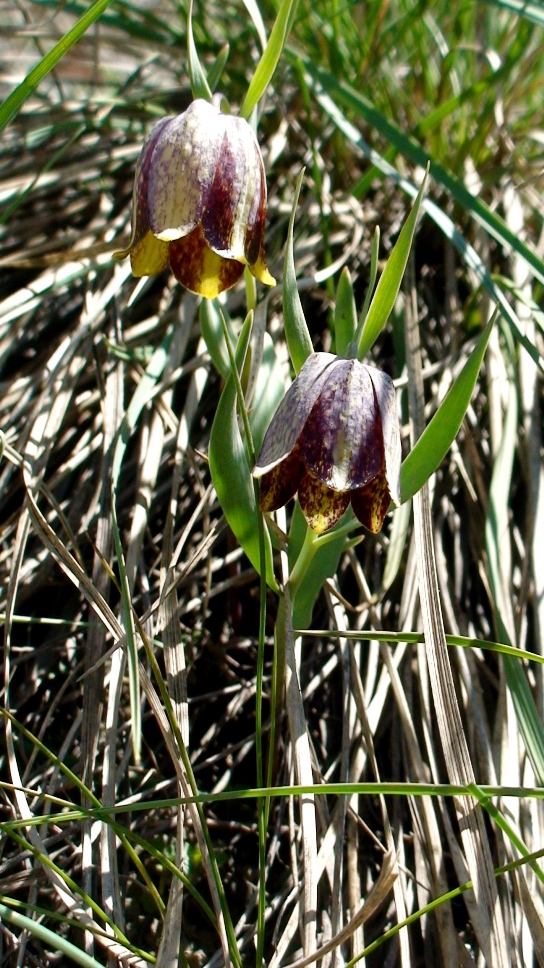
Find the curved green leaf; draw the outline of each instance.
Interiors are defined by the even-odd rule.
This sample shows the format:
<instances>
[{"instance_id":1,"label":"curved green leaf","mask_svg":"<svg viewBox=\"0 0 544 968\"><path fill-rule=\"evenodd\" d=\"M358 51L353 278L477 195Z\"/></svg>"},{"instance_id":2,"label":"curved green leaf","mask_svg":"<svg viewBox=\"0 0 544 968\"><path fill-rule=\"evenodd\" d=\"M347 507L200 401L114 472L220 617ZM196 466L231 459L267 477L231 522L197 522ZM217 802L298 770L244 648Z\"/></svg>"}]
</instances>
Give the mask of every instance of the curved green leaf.
<instances>
[{"instance_id":1,"label":"curved green leaf","mask_svg":"<svg viewBox=\"0 0 544 968\"><path fill-rule=\"evenodd\" d=\"M306 359L313 351L313 345L304 315L297 286L293 247L293 234L295 214L305 169L300 172L296 185L293 206L289 222L283 278L283 306L285 335L290 356L295 372L298 373Z\"/></svg>"},{"instance_id":2,"label":"curved green leaf","mask_svg":"<svg viewBox=\"0 0 544 968\"><path fill-rule=\"evenodd\" d=\"M16 911L4 904L0 904L0 918L6 923L10 923L37 938L53 951L59 951L68 959L84 968L100 968L100 963L67 940L59 934L49 929L39 922Z\"/></svg>"},{"instance_id":3,"label":"curved green leaf","mask_svg":"<svg viewBox=\"0 0 544 968\"><path fill-rule=\"evenodd\" d=\"M398 294L410 252L426 182L426 173L411 211L403 226L398 239L391 253L381 276L364 323L357 350L357 359L362 360L380 334L388 319Z\"/></svg>"},{"instance_id":4,"label":"curved green leaf","mask_svg":"<svg viewBox=\"0 0 544 968\"><path fill-rule=\"evenodd\" d=\"M262 358L258 373L254 392L249 411L249 417L254 446L256 455L260 452L265 433L276 410L285 393L285 385L282 369L277 359L273 341L269 334L265 332Z\"/></svg>"},{"instance_id":5,"label":"curved green leaf","mask_svg":"<svg viewBox=\"0 0 544 968\"><path fill-rule=\"evenodd\" d=\"M348 268L344 267L341 273L336 294L335 317L335 328L336 352L338 356L345 356L349 345L353 342L357 323L357 318L353 286Z\"/></svg>"},{"instance_id":6,"label":"curved green leaf","mask_svg":"<svg viewBox=\"0 0 544 968\"><path fill-rule=\"evenodd\" d=\"M227 380L218 404L210 436L209 461L211 476L220 504L231 529L255 569L260 573L260 558L258 516L260 512L256 502L256 489L252 477L246 449L239 428L237 414L237 397L235 380L232 372ZM250 339L252 317L250 313L243 327L236 348L236 364L239 373L243 366ZM277 585L273 570L272 551L269 533L265 526L266 581L270 587L277 591Z\"/></svg>"},{"instance_id":7,"label":"curved green leaf","mask_svg":"<svg viewBox=\"0 0 544 968\"><path fill-rule=\"evenodd\" d=\"M193 0L189 0L187 19L187 44L188 70L192 94L195 99L200 98L210 101L212 97L212 93L204 70L200 62L194 38L192 24L192 18Z\"/></svg>"},{"instance_id":8,"label":"curved green leaf","mask_svg":"<svg viewBox=\"0 0 544 968\"><path fill-rule=\"evenodd\" d=\"M288 30L298 0L283 0L268 42L251 81L240 111L241 116L247 119L264 94L273 75L285 44Z\"/></svg>"},{"instance_id":9,"label":"curved green leaf","mask_svg":"<svg viewBox=\"0 0 544 968\"><path fill-rule=\"evenodd\" d=\"M496 316L495 314L482 333L461 372L428 425L401 467L401 503L407 502L415 494L435 471L445 456L457 434L468 407Z\"/></svg>"}]
</instances>

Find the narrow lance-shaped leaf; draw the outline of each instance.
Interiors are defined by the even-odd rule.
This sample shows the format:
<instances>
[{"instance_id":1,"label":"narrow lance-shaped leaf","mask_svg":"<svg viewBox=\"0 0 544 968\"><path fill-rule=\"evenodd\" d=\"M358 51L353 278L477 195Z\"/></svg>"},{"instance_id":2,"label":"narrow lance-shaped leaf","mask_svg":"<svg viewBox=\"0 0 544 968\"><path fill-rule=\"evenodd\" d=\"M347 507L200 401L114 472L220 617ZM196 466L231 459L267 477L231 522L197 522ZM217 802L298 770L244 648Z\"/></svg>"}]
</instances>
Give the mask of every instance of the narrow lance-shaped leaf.
<instances>
[{"instance_id":1,"label":"narrow lance-shaped leaf","mask_svg":"<svg viewBox=\"0 0 544 968\"><path fill-rule=\"evenodd\" d=\"M371 257L369 283L363 306L358 323L355 339L357 345L367 317L369 308L377 278L380 232L379 226L376 226L374 234L371 252Z\"/></svg>"},{"instance_id":2,"label":"narrow lance-shaped leaf","mask_svg":"<svg viewBox=\"0 0 544 968\"><path fill-rule=\"evenodd\" d=\"M344 267L341 273L336 294L335 321L336 353L340 356L346 356L349 345L353 342L357 323L355 300L351 278L348 268Z\"/></svg>"},{"instance_id":3,"label":"narrow lance-shaped leaf","mask_svg":"<svg viewBox=\"0 0 544 968\"><path fill-rule=\"evenodd\" d=\"M401 503L406 502L415 494L435 471L445 456L457 434L468 407L496 316L496 312L487 325L459 375L430 422L401 467Z\"/></svg>"},{"instance_id":4,"label":"narrow lance-shaped leaf","mask_svg":"<svg viewBox=\"0 0 544 968\"><path fill-rule=\"evenodd\" d=\"M291 15L299 0L283 0L268 42L251 81L240 112L242 117L248 118L263 95L274 73L285 44L288 29L291 19Z\"/></svg>"},{"instance_id":5,"label":"narrow lance-shaped leaf","mask_svg":"<svg viewBox=\"0 0 544 968\"><path fill-rule=\"evenodd\" d=\"M283 284L283 307L285 335L290 356L295 372L298 373L307 358L313 351L313 346L302 308L296 280L293 246L293 234L295 214L305 169L302 169L297 181L293 206L289 223L284 267Z\"/></svg>"},{"instance_id":6,"label":"narrow lance-shaped leaf","mask_svg":"<svg viewBox=\"0 0 544 968\"><path fill-rule=\"evenodd\" d=\"M212 92L215 90L219 83L228 59L230 51L230 45L226 42L220 50L214 63L211 67L208 76L208 80L209 86Z\"/></svg>"},{"instance_id":7,"label":"narrow lance-shaped leaf","mask_svg":"<svg viewBox=\"0 0 544 968\"><path fill-rule=\"evenodd\" d=\"M398 239L388 260L380 279L369 309L358 343L357 358L362 360L377 338L385 325L393 307L398 294L406 266L411 247L427 177L427 172L411 211L403 226Z\"/></svg>"},{"instance_id":8,"label":"narrow lance-shaped leaf","mask_svg":"<svg viewBox=\"0 0 544 968\"><path fill-rule=\"evenodd\" d=\"M206 75L199 59L193 33L192 22L192 18L193 0L189 0L187 19L187 46L188 70L192 94L194 99L201 98L211 101L212 93Z\"/></svg>"},{"instance_id":9,"label":"narrow lance-shaped leaf","mask_svg":"<svg viewBox=\"0 0 544 968\"><path fill-rule=\"evenodd\" d=\"M218 404L210 436L209 461L212 479L221 507L234 534L255 569L260 573L259 531L257 517L259 513L255 498L255 490L248 459L238 424L236 386L232 372L226 383ZM251 314L242 328L236 351L236 364L239 371L243 365L251 333ZM265 527L266 581L276 591L277 585L273 572L272 555L269 533Z\"/></svg>"}]
</instances>

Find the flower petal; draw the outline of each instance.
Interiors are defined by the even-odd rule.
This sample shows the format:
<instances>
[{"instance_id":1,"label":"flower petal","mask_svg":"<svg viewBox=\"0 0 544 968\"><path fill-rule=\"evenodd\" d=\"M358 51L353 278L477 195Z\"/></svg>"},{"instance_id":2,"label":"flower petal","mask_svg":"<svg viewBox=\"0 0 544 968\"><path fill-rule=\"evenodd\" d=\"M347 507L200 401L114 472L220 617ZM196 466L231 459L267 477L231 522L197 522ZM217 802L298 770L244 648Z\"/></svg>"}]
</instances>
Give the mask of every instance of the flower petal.
<instances>
[{"instance_id":1,"label":"flower petal","mask_svg":"<svg viewBox=\"0 0 544 968\"><path fill-rule=\"evenodd\" d=\"M207 298L214 298L221 292L233 286L243 274L244 266L237 261L224 259L209 248L204 239L201 226L199 225L188 235L169 244L169 259L171 268L178 281L189 290Z\"/></svg>"},{"instance_id":2,"label":"flower petal","mask_svg":"<svg viewBox=\"0 0 544 968\"><path fill-rule=\"evenodd\" d=\"M356 360L337 359L328 370L318 398L314 404L300 437L301 455L307 469L324 484L338 491L347 491L361 487L377 475L383 460L383 445L381 420L373 385L366 366Z\"/></svg>"},{"instance_id":3,"label":"flower petal","mask_svg":"<svg viewBox=\"0 0 544 968\"><path fill-rule=\"evenodd\" d=\"M223 141L224 119L217 106L197 98L184 113L173 118L162 129L153 149L149 176L148 197L149 226L155 235L165 241L172 241L183 237L193 230L200 220L203 206L203 190L212 184Z\"/></svg>"},{"instance_id":4,"label":"flower petal","mask_svg":"<svg viewBox=\"0 0 544 968\"><path fill-rule=\"evenodd\" d=\"M266 264L264 253L264 249L262 249L257 260L253 265L249 265L250 270L255 277L262 283L265 285L273 286L276 284L276 280L271 275Z\"/></svg>"},{"instance_id":5,"label":"flower petal","mask_svg":"<svg viewBox=\"0 0 544 968\"><path fill-rule=\"evenodd\" d=\"M263 161L254 132L243 118L232 116L221 116L222 139L212 180L207 184L203 182L202 226L207 243L217 254L252 265L257 261L263 243L266 206L266 187Z\"/></svg>"},{"instance_id":6,"label":"flower petal","mask_svg":"<svg viewBox=\"0 0 544 968\"><path fill-rule=\"evenodd\" d=\"M375 367L368 366L367 369L373 384L381 418L385 458L385 473L389 492L391 499L396 506L400 506L400 475L402 454L400 432L400 424L396 399L396 393L393 382L389 376Z\"/></svg>"},{"instance_id":7,"label":"flower petal","mask_svg":"<svg viewBox=\"0 0 544 968\"><path fill-rule=\"evenodd\" d=\"M261 477L259 491L259 505L261 510L265 512L276 510L284 505L296 494L303 471L303 465L296 451L279 464L275 466Z\"/></svg>"},{"instance_id":8,"label":"flower petal","mask_svg":"<svg viewBox=\"0 0 544 968\"><path fill-rule=\"evenodd\" d=\"M280 403L267 430L258 460L253 472L254 477L261 476L285 459L292 451L303 429L309 414L320 393L329 368L336 358L331 353L313 353L308 357L295 380Z\"/></svg>"},{"instance_id":9,"label":"flower petal","mask_svg":"<svg viewBox=\"0 0 544 968\"><path fill-rule=\"evenodd\" d=\"M386 478L385 461L377 476L362 488L351 492L351 500L353 511L360 522L371 532L375 534L381 531L384 519L389 507L391 498Z\"/></svg>"},{"instance_id":10,"label":"flower petal","mask_svg":"<svg viewBox=\"0 0 544 968\"><path fill-rule=\"evenodd\" d=\"M170 116L162 119L155 125L140 154L137 162L133 192L132 217L132 230L130 243L124 250L114 253L115 259L123 259L149 234L148 206L147 201L150 166L154 148L164 128L173 120ZM160 271L167 264L167 260L160 269L135 272L134 275L150 275ZM148 257L147 260L152 264L158 260Z\"/></svg>"},{"instance_id":11,"label":"flower petal","mask_svg":"<svg viewBox=\"0 0 544 968\"><path fill-rule=\"evenodd\" d=\"M132 274L136 277L148 276L157 274L168 266L169 260L169 247L168 243L159 241L149 230L146 235L139 241L134 244L130 250L130 255Z\"/></svg>"},{"instance_id":12,"label":"flower petal","mask_svg":"<svg viewBox=\"0 0 544 968\"><path fill-rule=\"evenodd\" d=\"M299 485L298 494L301 509L308 524L317 534L321 534L332 528L343 515L349 504L351 495L347 492L339 492L329 488L311 474L305 472Z\"/></svg>"}]
</instances>

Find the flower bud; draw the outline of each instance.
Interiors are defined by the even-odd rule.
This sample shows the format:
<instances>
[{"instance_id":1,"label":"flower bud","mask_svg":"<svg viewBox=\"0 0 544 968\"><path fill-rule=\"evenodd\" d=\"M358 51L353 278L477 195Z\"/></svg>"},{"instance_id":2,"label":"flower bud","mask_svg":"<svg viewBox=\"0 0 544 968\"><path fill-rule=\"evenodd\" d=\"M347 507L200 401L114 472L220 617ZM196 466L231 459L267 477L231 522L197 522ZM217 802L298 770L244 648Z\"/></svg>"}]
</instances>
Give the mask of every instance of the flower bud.
<instances>
[{"instance_id":1,"label":"flower bud","mask_svg":"<svg viewBox=\"0 0 544 968\"><path fill-rule=\"evenodd\" d=\"M220 98L214 97L211 103L201 99L195 100L183 114L163 119L156 124L142 150L137 165L133 198L132 239L128 247L115 255L120 259L130 254L132 271L135 276L153 275L170 266L178 281L195 293L211 298L238 282L247 264L254 276L267 285L274 285L275 281L268 271L264 255L264 229L266 210L266 181L261 153L254 131L243 118L220 113Z\"/></svg>"}]
</instances>

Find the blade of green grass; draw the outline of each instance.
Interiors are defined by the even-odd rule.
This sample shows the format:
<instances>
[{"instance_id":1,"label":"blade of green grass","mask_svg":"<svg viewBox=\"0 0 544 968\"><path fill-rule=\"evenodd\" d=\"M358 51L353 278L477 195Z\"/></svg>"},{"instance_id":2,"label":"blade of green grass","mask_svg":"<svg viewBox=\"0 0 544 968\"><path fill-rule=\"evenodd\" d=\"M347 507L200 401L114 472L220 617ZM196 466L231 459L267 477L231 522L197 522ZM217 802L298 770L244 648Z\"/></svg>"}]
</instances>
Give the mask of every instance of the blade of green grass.
<instances>
[{"instance_id":1,"label":"blade of green grass","mask_svg":"<svg viewBox=\"0 0 544 968\"><path fill-rule=\"evenodd\" d=\"M275 71L286 41L287 33L298 0L283 0L267 44L249 86L240 111L241 116L247 119L264 94L269 83Z\"/></svg>"},{"instance_id":2,"label":"blade of green grass","mask_svg":"<svg viewBox=\"0 0 544 968\"><path fill-rule=\"evenodd\" d=\"M403 226L398 239L388 260L381 276L369 309L363 324L357 347L357 356L360 361L368 352L384 327L395 303L404 274L413 239L427 177L426 173L411 211Z\"/></svg>"},{"instance_id":3,"label":"blade of green grass","mask_svg":"<svg viewBox=\"0 0 544 968\"><path fill-rule=\"evenodd\" d=\"M297 285L295 268L293 236L295 215L305 170L304 167L298 176L288 230L283 279L283 307L285 335L290 356L296 375L307 358L313 351L313 345L304 315Z\"/></svg>"},{"instance_id":4,"label":"blade of green grass","mask_svg":"<svg viewBox=\"0 0 544 968\"><path fill-rule=\"evenodd\" d=\"M0 904L0 918L6 923L11 924L27 932L41 941L52 951L59 951L65 957L84 968L101 968L101 963L58 934L52 931L40 923L12 909L4 904Z\"/></svg>"}]
</instances>

